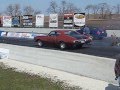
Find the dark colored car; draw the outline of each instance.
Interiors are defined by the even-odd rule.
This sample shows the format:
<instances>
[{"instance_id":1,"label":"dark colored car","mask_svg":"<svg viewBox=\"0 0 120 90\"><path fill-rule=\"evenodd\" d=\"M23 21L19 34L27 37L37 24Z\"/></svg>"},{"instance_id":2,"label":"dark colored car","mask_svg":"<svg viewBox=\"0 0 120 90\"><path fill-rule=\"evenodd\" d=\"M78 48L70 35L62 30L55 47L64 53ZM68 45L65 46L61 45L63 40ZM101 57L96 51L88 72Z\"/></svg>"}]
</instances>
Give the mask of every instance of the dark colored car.
<instances>
[{"instance_id":1,"label":"dark colored car","mask_svg":"<svg viewBox=\"0 0 120 90\"><path fill-rule=\"evenodd\" d=\"M91 33L90 34L92 35L94 39L100 39L100 40L104 38L105 37L107 37L107 34L105 29L96 27L90 27L90 31Z\"/></svg>"},{"instance_id":2,"label":"dark colored car","mask_svg":"<svg viewBox=\"0 0 120 90\"><path fill-rule=\"evenodd\" d=\"M40 36L36 36L34 39L41 48L44 44L48 45L52 45L59 46L60 49L64 49L68 47L82 47L83 45L84 43L85 45L86 40L82 35L75 31L69 30L54 30L56 31L51 31L48 35Z\"/></svg>"},{"instance_id":3,"label":"dark colored car","mask_svg":"<svg viewBox=\"0 0 120 90\"><path fill-rule=\"evenodd\" d=\"M104 37L108 37L107 36L106 30L102 29L103 28L93 27L89 27L90 33L90 34L93 38L94 39L99 39L100 40L104 38ZM80 29L82 30L78 30L76 31L82 34L83 34L83 32L84 28Z\"/></svg>"}]
</instances>

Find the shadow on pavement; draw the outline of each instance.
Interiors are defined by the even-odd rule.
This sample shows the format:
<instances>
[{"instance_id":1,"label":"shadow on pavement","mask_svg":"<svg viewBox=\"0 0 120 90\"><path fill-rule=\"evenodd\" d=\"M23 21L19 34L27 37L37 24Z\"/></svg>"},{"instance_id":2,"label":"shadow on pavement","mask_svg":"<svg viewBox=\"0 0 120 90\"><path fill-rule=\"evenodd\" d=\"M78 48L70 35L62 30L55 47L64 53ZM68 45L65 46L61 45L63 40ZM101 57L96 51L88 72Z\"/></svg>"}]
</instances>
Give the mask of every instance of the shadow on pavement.
<instances>
[{"instance_id":1,"label":"shadow on pavement","mask_svg":"<svg viewBox=\"0 0 120 90\"><path fill-rule=\"evenodd\" d=\"M117 86L112 84L108 84L108 86L104 89L107 90L120 90L120 87Z\"/></svg>"}]
</instances>

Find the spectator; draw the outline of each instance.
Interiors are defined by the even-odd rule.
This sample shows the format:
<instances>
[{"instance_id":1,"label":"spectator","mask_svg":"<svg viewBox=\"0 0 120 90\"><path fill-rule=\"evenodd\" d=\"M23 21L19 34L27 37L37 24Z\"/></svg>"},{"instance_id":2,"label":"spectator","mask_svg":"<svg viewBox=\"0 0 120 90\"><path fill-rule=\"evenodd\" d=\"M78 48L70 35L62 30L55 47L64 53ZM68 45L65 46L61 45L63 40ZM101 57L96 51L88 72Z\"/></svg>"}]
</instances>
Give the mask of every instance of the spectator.
<instances>
[{"instance_id":1,"label":"spectator","mask_svg":"<svg viewBox=\"0 0 120 90\"><path fill-rule=\"evenodd\" d=\"M89 27L85 26L83 32L83 34L89 35L90 34L90 30Z\"/></svg>"},{"instance_id":2,"label":"spectator","mask_svg":"<svg viewBox=\"0 0 120 90\"><path fill-rule=\"evenodd\" d=\"M97 34L98 35L102 34L101 33L98 29Z\"/></svg>"},{"instance_id":3,"label":"spectator","mask_svg":"<svg viewBox=\"0 0 120 90\"><path fill-rule=\"evenodd\" d=\"M120 86L120 53L118 56L117 54L115 65L114 69L116 78L114 79L117 80L118 80L119 88Z\"/></svg>"},{"instance_id":4,"label":"spectator","mask_svg":"<svg viewBox=\"0 0 120 90\"><path fill-rule=\"evenodd\" d=\"M111 34L112 44L112 46L117 45L118 41L117 43L117 37L114 32L112 36Z\"/></svg>"}]
</instances>

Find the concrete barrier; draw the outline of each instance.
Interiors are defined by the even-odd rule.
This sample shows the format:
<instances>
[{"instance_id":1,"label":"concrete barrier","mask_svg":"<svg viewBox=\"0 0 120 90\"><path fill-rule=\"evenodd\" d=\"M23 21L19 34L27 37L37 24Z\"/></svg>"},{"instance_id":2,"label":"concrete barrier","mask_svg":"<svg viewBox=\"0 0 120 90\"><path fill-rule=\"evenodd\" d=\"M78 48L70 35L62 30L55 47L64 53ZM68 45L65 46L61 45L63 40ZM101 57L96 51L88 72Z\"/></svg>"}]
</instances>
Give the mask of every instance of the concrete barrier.
<instances>
[{"instance_id":1,"label":"concrete barrier","mask_svg":"<svg viewBox=\"0 0 120 90\"><path fill-rule=\"evenodd\" d=\"M106 30L107 32L107 36L110 37L112 36L110 35L117 35L115 36L120 37L120 30Z\"/></svg>"},{"instance_id":2,"label":"concrete barrier","mask_svg":"<svg viewBox=\"0 0 120 90\"><path fill-rule=\"evenodd\" d=\"M0 28L0 30L6 31L17 32L29 32L42 33L49 33L50 31L57 30L62 30L64 29L60 29L54 28L56 29L46 28ZM75 29L65 29L68 30L77 30Z\"/></svg>"},{"instance_id":3,"label":"concrete barrier","mask_svg":"<svg viewBox=\"0 0 120 90\"><path fill-rule=\"evenodd\" d=\"M29 32L42 33L48 33L53 30L61 30L63 29L59 29L55 28L57 29L45 28L0 28L1 30L5 31L18 32ZM114 32L117 37L120 37L120 30L106 30L109 38L112 34L113 35ZM77 30L75 29L65 29L68 30Z\"/></svg>"},{"instance_id":4,"label":"concrete barrier","mask_svg":"<svg viewBox=\"0 0 120 90\"><path fill-rule=\"evenodd\" d=\"M0 59L7 58L8 58L9 54L9 49L0 48Z\"/></svg>"}]
</instances>

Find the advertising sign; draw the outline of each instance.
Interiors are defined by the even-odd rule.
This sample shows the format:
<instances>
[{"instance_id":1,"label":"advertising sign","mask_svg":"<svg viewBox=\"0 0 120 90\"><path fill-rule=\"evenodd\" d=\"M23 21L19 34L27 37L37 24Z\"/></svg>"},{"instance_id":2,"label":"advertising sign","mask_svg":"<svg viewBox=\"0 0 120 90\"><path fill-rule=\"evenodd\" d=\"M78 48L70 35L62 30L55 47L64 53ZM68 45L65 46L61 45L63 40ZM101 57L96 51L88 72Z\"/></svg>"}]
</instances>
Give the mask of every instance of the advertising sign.
<instances>
[{"instance_id":1,"label":"advertising sign","mask_svg":"<svg viewBox=\"0 0 120 90\"><path fill-rule=\"evenodd\" d=\"M73 14L64 14L64 27L72 28L73 26Z\"/></svg>"},{"instance_id":2,"label":"advertising sign","mask_svg":"<svg viewBox=\"0 0 120 90\"><path fill-rule=\"evenodd\" d=\"M58 14L50 14L49 21L49 27L56 27L57 29L58 25Z\"/></svg>"},{"instance_id":3,"label":"advertising sign","mask_svg":"<svg viewBox=\"0 0 120 90\"><path fill-rule=\"evenodd\" d=\"M33 25L33 19L32 15L24 15L22 18L23 27L32 27Z\"/></svg>"},{"instance_id":4,"label":"advertising sign","mask_svg":"<svg viewBox=\"0 0 120 90\"><path fill-rule=\"evenodd\" d=\"M3 37L7 37L7 33L9 32L1 32L1 36Z\"/></svg>"},{"instance_id":5,"label":"advertising sign","mask_svg":"<svg viewBox=\"0 0 120 90\"><path fill-rule=\"evenodd\" d=\"M18 33L12 32L8 32L7 35L7 37L13 37L18 38L22 36Z\"/></svg>"},{"instance_id":6,"label":"advertising sign","mask_svg":"<svg viewBox=\"0 0 120 90\"><path fill-rule=\"evenodd\" d=\"M85 13L74 13L74 25L75 27L84 26L85 24Z\"/></svg>"},{"instance_id":7,"label":"advertising sign","mask_svg":"<svg viewBox=\"0 0 120 90\"><path fill-rule=\"evenodd\" d=\"M15 27L19 27L20 25L20 16L13 16L12 19L12 26Z\"/></svg>"},{"instance_id":8,"label":"advertising sign","mask_svg":"<svg viewBox=\"0 0 120 90\"><path fill-rule=\"evenodd\" d=\"M35 37L31 35L33 34L29 33L22 33L12 32L8 32L7 35L7 37L18 38L22 38L23 39L28 38L31 39L29 38L33 39ZM5 35L4 34L4 36L5 36Z\"/></svg>"},{"instance_id":9,"label":"advertising sign","mask_svg":"<svg viewBox=\"0 0 120 90\"><path fill-rule=\"evenodd\" d=\"M11 16L3 16L3 27L11 27L12 25L12 20Z\"/></svg>"},{"instance_id":10,"label":"advertising sign","mask_svg":"<svg viewBox=\"0 0 120 90\"><path fill-rule=\"evenodd\" d=\"M44 14L40 14L36 15L36 24L35 22L36 26L37 27L44 27Z\"/></svg>"},{"instance_id":11,"label":"advertising sign","mask_svg":"<svg viewBox=\"0 0 120 90\"><path fill-rule=\"evenodd\" d=\"M21 38L34 38L31 33L21 33Z\"/></svg>"}]
</instances>

